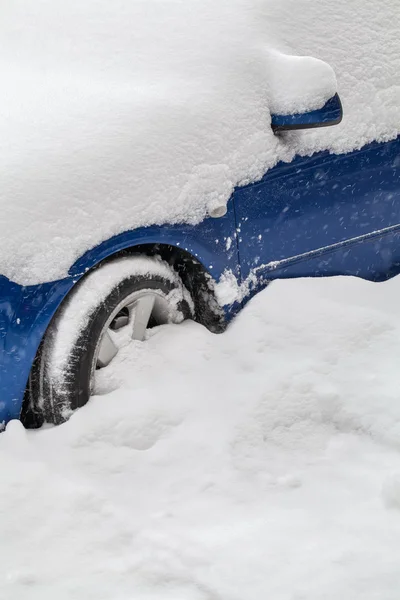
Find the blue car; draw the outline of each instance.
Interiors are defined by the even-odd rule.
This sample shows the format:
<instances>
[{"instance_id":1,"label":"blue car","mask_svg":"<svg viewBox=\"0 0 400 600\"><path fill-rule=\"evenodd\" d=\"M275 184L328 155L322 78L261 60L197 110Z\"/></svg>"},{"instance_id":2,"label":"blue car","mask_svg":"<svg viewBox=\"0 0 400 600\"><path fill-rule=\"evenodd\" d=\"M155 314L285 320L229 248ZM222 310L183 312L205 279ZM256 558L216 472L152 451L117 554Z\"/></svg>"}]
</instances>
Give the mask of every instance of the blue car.
<instances>
[{"instance_id":1,"label":"blue car","mask_svg":"<svg viewBox=\"0 0 400 600\"><path fill-rule=\"evenodd\" d=\"M227 212L217 211L198 225L151 226L129 231L107 240L87 252L70 268L69 275L61 280L25 287L0 276L0 421L3 428L10 419L20 418L26 426L40 426L44 421L56 424L63 422L77 408L85 404L95 389L96 370L107 368L121 348L131 340L144 340L147 328L190 318L219 333L249 298L274 279L313 276L351 275L375 281L385 280L400 272L400 138L383 143L374 143L347 154L338 155L322 152L309 157L296 157L291 163L281 163L267 172L262 180L236 189L229 202ZM284 130L333 125L341 121L342 110L339 98L335 96L320 110L289 116L273 115L272 126L277 135L286 135ZM218 296L218 282L229 278L237 284L238 293L224 303Z\"/></svg>"}]
</instances>

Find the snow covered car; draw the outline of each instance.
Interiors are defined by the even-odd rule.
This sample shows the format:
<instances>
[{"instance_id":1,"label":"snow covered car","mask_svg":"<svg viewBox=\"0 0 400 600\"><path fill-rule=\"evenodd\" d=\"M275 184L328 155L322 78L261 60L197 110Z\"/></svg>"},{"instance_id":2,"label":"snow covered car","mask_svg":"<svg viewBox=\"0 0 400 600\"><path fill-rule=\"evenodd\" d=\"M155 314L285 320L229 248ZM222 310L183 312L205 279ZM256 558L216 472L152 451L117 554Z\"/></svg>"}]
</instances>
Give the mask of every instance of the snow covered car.
<instances>
[{"instance_id":1,"label":"snow covered car","mask_svg":"<svg viewBox=\"0 0 400 600\"><path fill-rule=\"evenodd\" d=\"M121 0L117 8L107 0L22 2L10 3L0 19L2 92L0 98L0 426L18 417L26 424L61 423L96 392L96 378L133 339L141 344L154 326L192 318L218 333L252 295L276 278L351 275L377 281L387 279L400 271L400 98L397 18L381 19L395 10L390 0L378 11L372 1L334 3L322 0L316 4L305 0Z\"/></svg>"},{"instance_id":2,"label":"snow covered car","mask_svg":"<svg viewBox=\"0 0 400 600\"><path fill-rule=\"evenodd\" d=\"M337 156L324 152L308 157L298 157L288 164L281 163L267 173L261 181L237 188L232 195L226 214L218 213L196 225L154 226L139 228L113 237L87 252L76 261L65 278L40 285L23 286L0 277L0 320L1 342L0 369L1 419L4 423L13 418L44 420L59 424L76 408L85 404L91 393L96 370L107 367L120 348L131 340L144 340L147 327L194 318L214 331L220 331L251 295L275 278L338 275L353 275L376 281L384 280L398 272L400 264L400 187L399 174L400 138L389 142L370 144L357 151ZM272 126L276 131L335 124L341 121L341 105L337 95L320 110L291 116L272 116ZM238 290L232 280L241 282Z\"/></svg>"}]
</instances>

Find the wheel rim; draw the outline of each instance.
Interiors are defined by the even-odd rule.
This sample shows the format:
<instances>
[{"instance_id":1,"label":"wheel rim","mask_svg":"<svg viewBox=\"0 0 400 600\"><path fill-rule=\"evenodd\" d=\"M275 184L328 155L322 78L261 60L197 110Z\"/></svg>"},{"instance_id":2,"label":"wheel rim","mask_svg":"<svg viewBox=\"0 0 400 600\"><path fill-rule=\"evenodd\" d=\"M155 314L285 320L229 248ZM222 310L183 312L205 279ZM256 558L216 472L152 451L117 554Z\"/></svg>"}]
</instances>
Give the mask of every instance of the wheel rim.
<instances>
[{"instance_id":1,"label":"wheel rim","mask_svg":"<svg viewBox=\"0 0 400 600\"><path fill-rule=\"evenodd\" d=\"M120 302L110 315L105 324L98 339L92 362L91 375L91 389L93 386L95 371L108 366L122 348L133 340L141 341L145 339L146 331L150 326L166 324L171 321L171 307L163 294L155 290L143 290L132 293Z\"/></svg>"}]
</instances>

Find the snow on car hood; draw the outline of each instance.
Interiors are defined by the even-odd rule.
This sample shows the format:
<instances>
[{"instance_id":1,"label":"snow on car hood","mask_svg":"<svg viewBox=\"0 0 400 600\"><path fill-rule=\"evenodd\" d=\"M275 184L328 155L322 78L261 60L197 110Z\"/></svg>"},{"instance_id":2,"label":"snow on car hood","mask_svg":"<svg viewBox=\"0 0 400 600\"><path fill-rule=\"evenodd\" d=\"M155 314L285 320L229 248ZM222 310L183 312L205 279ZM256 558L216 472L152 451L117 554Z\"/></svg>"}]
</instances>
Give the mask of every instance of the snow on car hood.
<instances>
[{"instance_id":1,"label":"snow on car hood","mask_svg":"<svg viewBox=\"0 0 400 600\"><path fill-rule=\"evenodd\" d=\"M0 273L20 283L29 284L65 277L71 264L89 248L122 231L143 225L181 222L198 223L216 206L227 202L235 185L258 179L279 160L290 160L296 152L309 153L326 147L337 153L350 150L375 139L385 140L398 134L400 121L399 46L396 24L400 9L389 0L380 2L379 15L374 2L362 0L311 3L304 0L120 0L115 4L101 0L70 1L44 0L33 4L27 0L16 1L1 10L0 30L2 39L0 121L1 194ZM271 134L270 111L288 113L320 107L337 90L335 72L345 111L343 124L330 130L295 134L282 141Z\"/></svg>"}]
</instances>

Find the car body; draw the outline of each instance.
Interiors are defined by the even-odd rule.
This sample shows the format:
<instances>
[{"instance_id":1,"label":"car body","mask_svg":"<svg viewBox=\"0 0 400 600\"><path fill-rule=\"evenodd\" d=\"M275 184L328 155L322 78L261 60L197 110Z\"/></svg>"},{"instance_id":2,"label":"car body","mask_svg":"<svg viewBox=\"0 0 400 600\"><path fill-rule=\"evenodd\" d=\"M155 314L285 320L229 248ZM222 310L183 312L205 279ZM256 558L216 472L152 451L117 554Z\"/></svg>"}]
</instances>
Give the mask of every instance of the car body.
<instances>
[{"instance_id":1,"label":"car body","mask_svg":"<svg viewBox=\"0 0 400 600\"><path fill-rule=\"evenodd\" d=\"M372 143L350 153L337 155L325 151L306 157L297 156L291 163L280 163L266 173L262 180L235 189L224 215L219 218L208 218L197 225L175 225L153 226L130 230L109 239L84 254L70 269L68 276L60 280L26 287L0 276L0 422L3 426L10 420L20 417L28 377L38 349L51 320L66 297L83 276L102 262L122 252L167 247L192 258L216 283L227 271L235 277L239 286L244 286L249 292L243 298L223 307L225 322L229 321L250 297L272 280L280 278L318 276L351 275L375 281L384 280L400 272L400 137L384 143ZM303 127L314 126L319 121L314 119ZM276 121L283 130L284 121Z\"/></svg>"}]
</instances>

